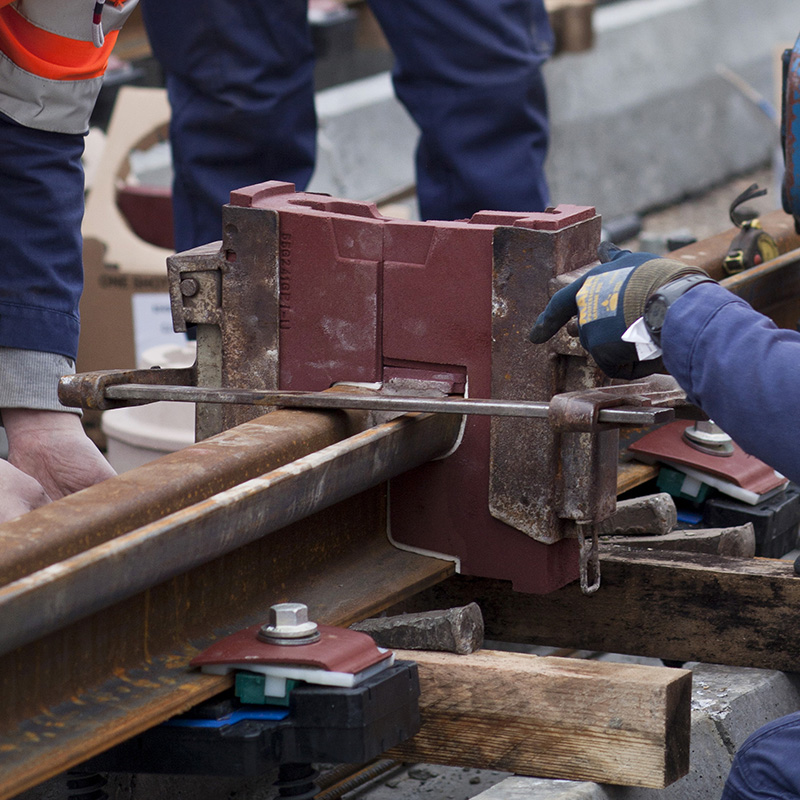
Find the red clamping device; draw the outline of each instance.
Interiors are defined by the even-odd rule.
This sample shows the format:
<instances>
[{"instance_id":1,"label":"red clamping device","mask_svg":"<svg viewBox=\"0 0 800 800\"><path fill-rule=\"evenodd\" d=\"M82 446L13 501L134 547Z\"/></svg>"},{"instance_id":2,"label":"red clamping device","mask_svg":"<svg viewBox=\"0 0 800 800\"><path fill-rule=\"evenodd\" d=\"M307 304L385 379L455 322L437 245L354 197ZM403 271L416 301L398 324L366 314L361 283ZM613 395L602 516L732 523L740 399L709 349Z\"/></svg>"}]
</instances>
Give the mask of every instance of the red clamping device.
<instances>
[{"instance_id":1,"label":"red clamping device","mask_svg":"<svg viewBox=\"0 0 800 800\"><path fill-rule=\"evenodd\" d=\"M467 221L409 221L383 217L372 204L295 191L290 183L270 182L234 191L223 211L223 240L168 259L173 320L177 331L196 325L199 355L191 376L196 386L272 390L321 391L339 383L364 383L386 394L472 397L550 403L550 419L468 415L458 447L447 457L423 465L392 479L389 489L389 536L397 546L452 558L464 574L510 580L518 591L546 593L580 577L586 591L598 587L588 565L597 565L596 525L615 511L619 429L598 421L598 411L611 405L652 405L666 397L643 382L576 399L607 382L574 336L564 329L546 345L530 345L526 332L556 290L596 263L601 221L594 208L562 205L542 213L479 212ZM263 413L259 407L198 403L197 432L201 439Z\"/></svg>"},{"instance_id":2,"label":"red clamping device","mask_svg":"<svg viewBox=\"0 0 800 800\"><path fill-rule=\"evenodd\" d=\"M295 191L291 184L271 182L234 191L223 211L223 242L174 256L168 262L175 326L198 325L198 385L319 391L341 382L376 384L400 394L431 393L498 399L548 401L558 393L592 389L604 380L574 336L560 335L550 346L531 346L525 333L561 281L596 262L601 221L594 208L562 205L543 213L478 212L468 221L412 221L384 218L372 204ZM389 535L397 545L454 558L464 574L511 580L516 590L547 593L579 577L579 538L615 510L618 430L563 418L556 430L547 420L467 416L460 445L449 457L421 466L390 481ZM225 421L228 426L261 412L249 409ZM208 413L231 414L233 410L214 407Z\"/></svg>"},{"instance_id":3,"label":"red clamping device","mask_svg":"<svg viewBox=\"0 0 800 800\"><path fill-rule=\"evenodd\" d=\"M384 218L373 205L295 191L291 184L272 182L235 191L223 212L223 248L198 264L197 250L170 259L171 284L185 322L218 324L222 330L223 366L254 328L252 310L259 326L276 334L261 352L245 347L253 368L251 387L321 391L338 382L378 383L411 394L415 388L476 397L546 400L561 391L584 388L585 371L569 369L547 349L527 344L525 333L549 297L552 277L594 263L601 222L593 209L566 205L540 214L478 212L469 222L415 222ZM390 535L396 544L456 558L463 573L511 580L522 591L548 592L578 577L578 550L571 521L560 516L563 490L558 481L561 433L553 431L546 421L469 417L458 449L448 458L428 464L393 480L390 487ZM218 285L223 305L208 314L201 291L184 301L179 289L189 279ZM226 290L231 284L242 299L239 310L225 308ZM250 329L241 333L230 329L242 323ZM243 291L242 272L253 291Z\"/></svg>"}]
</instances>

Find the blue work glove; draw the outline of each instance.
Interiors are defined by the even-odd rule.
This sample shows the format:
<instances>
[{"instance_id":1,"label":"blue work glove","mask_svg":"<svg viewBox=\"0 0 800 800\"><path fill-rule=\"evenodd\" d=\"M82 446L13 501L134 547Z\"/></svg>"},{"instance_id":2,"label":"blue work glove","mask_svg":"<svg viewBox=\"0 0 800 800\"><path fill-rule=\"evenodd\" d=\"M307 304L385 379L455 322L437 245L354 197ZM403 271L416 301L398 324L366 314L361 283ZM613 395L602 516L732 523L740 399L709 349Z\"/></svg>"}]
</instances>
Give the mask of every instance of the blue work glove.
<instances>
[{"instance_id":1,"label":"blue work glove","mask_svg":"<svg viewBox=\"0 0 800 800\"><path fill-rule=\"evenodd\" d=\"M604 373L613 378L634 379L665 371L661 358L639 362L635 344L622 341L622 334L643 315L647 298L657 289L679 278L694 274L707 275L702 269L649 253L633 253L604 242L598 251L601 264L588 271L585 276L557 292L537 319L529 335L529 340L539 345L553 336L576 314L580 341Z\"/></svg>"}]
</instances>

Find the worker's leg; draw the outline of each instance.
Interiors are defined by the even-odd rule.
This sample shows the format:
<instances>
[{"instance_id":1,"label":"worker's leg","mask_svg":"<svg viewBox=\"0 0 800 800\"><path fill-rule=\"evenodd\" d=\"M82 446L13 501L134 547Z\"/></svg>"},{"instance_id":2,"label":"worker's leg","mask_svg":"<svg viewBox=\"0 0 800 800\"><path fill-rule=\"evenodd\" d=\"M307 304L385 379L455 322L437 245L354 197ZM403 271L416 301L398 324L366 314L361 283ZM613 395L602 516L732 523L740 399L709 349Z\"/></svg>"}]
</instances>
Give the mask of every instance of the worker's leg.
<instances>
[{"instance_id":1,"label":"worker's leg","mask_svg":"<svg viewBox=\"0 0 800 800\"><path fill-rule=\"evenodd\" d=\"M758 730L747 739L735 756L722 796L722 800L787 800L800 797L800 711L769 723Z\"/></svg>"},{"instance_id":2,"label":"worker's leg","mask_svg":"<svg viewBox=\"0 0 800 800\"><path fill-rule=\"evenodd\" d=\"M526 211L542 211L549 200L543 168L548 140L546 96L540 68L550 50L552 38L542 0L368 0L388 38L396 58L394 78L396 93L422 130L417 155L418 193L422 218L454 219L467 217L479 209Z\"/></svg>"},{"instance_id":3,"label":"worker's leg","mask_svg":"<svg viewBox=\"0 0 800 800\"><path fill-rule=\"evenodd\" d=\"M176 246L179 251L221 238L221 206L228 201L231 190L266 180L286 180L304 190L314 168L316 125L313 97L313 55L304 0L270 0L266 2L240 2L236 0L151 0L142 5L152 50L164 68L172 111L171 138L175 171L174 194Z\"/></svg>"}]
</instances>

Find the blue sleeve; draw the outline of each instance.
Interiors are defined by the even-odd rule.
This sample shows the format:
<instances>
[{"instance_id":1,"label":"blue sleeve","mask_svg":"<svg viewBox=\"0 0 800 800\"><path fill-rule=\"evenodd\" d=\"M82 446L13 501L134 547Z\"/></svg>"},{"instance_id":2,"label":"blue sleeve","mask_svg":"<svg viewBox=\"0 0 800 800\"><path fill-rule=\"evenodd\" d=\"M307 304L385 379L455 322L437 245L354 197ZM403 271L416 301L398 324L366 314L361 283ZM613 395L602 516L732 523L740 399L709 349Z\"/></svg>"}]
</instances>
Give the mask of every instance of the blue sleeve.
<instances>
[{"instance_id":1,"label":"blue sleeve","mask_svg":"<svg viewBox=\"0 0 800 800\"><path fill-rule=\"evenodd\" d=\"M54 353L75 360L79 331L79 304L83 280L81 230L84 183L81 159L84 142L83 135L49 132L21 126L0 114L0 290L0 347Z\"/></svg>"},{"instance_id":2,"label":"blue sleeve","mask_svg":"<svg viewBox=\"0 0 800 800\"><path fill-rule=\"evenodd\" d=\"M663 359L666 367L686 392L691 402L699 406L748 453L761 459L794 481L800 482L800 427L797 423L800 409L800 333L779 328L745 302L716 284L703 284L689 291L670 307L662 332Z\"/></svg>"}]
</instances>

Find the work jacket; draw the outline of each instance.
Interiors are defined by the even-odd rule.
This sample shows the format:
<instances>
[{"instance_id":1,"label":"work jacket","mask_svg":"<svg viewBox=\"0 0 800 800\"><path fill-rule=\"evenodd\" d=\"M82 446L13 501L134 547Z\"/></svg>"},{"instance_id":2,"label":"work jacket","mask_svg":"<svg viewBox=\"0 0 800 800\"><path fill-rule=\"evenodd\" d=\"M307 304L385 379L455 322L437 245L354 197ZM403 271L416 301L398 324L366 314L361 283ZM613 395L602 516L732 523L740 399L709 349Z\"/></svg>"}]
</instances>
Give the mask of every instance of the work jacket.
<instances>
[{"instance_id":1,"label":"work jacket","mask_svg":"<svg viewBox=\"0 0 800 800\"><path fill-rule=\"evenodd\" d=\"M102 78L119 30L139 0L0 0L0 111L23 126L61 133L84 133L88 128L89 118L102 84Z\"/></svg>"},{"instance_id":2,"label":"work jacket","mask_svg":"<svg viewBox=\"0 0 800 800\"><path fill-rule=\"evenodd\" d=\"M699 406L748 453L762 460L795 482L800 484L800 428L797 411L800 394L800 333L794 330L777 328L771 320L757 312L744 301L717 284L708 283L692 288L670 306L663 326L661 341L665 366L686 392L689 400Z\"/></svg>"}]
</instances>

